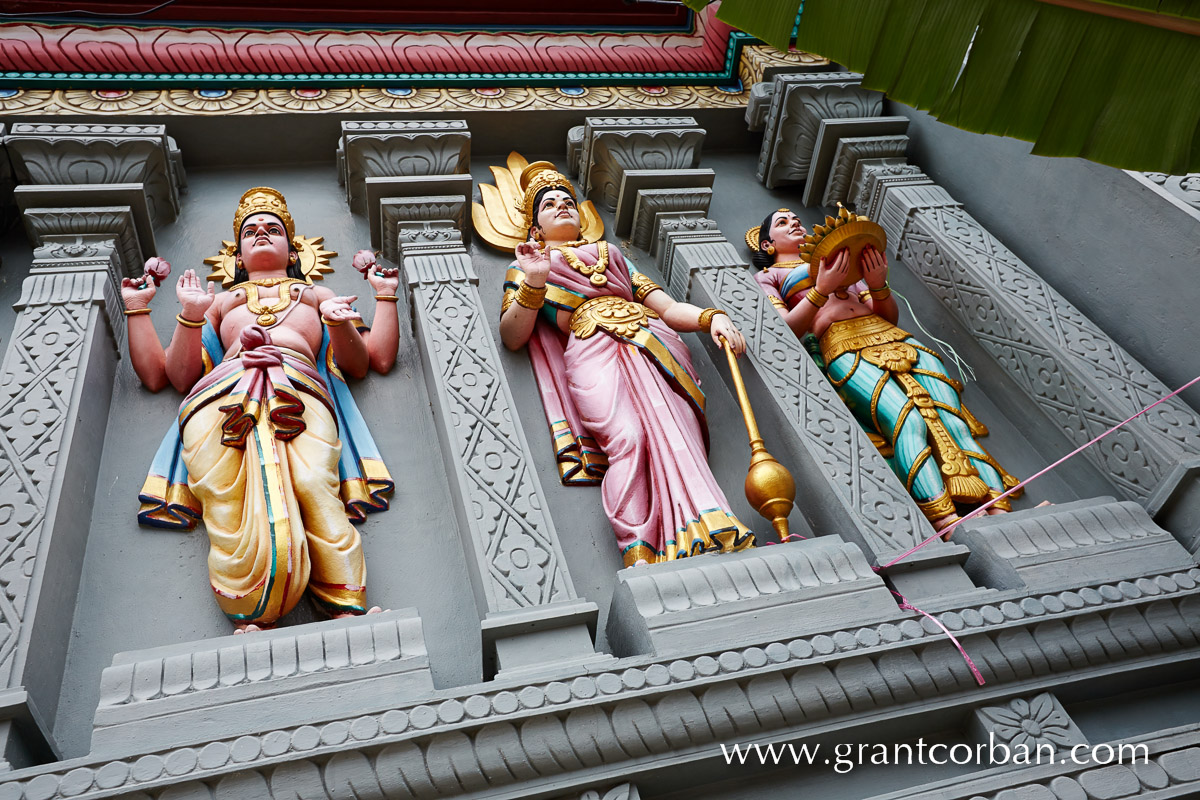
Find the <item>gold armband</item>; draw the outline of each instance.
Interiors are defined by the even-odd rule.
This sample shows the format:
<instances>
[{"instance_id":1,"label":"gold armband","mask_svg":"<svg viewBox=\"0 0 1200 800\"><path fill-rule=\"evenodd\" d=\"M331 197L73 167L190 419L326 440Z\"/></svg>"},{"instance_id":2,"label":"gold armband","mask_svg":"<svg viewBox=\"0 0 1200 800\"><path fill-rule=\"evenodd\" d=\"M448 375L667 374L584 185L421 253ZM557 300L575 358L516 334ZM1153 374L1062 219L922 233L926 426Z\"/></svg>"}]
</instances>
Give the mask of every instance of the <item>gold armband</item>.
<instances>
[{"instance_id":1,"label":"gold armband","mask_svg":"<svg viewBox=\"0 0 1200 800\"><path fill-rule=\"evenodd\" d=\"M517 292L516 297L516 303L525 308L536 311L540 310L544 304L546 295L548 290L546 286L540 287L532 287L527 284L522 283Z\"/></svg>"},{"instance_id":2,"label":"gold armband","mask_svg":"<svg viewBox=\"0 0 1200 800\"><path fill-rule=\"evenodd\" d=\"M646 297L651 293L662 288L647 276L637 271L631 271L631 280L634 291L633 294L633 299L640 303L644 303Z\"/></svg>"},{"instance_id":3,"label":"gold armband","mask_svg":"<svg viewBox=\"0 0 1200 800\"><path fill-rule=\"evenodd\" d=\"M724 310L713 308L706 308L700 313L698 322L701 329L706 332L710 331L714 317L719 314L726 314Z\"/></svg>"},{"instance_id":4,"label":"gold armband","mask_svg":"<svg viewBox=\"0 0 1200 800\"><path fill-rule=\"evenodd\" d=\"M887 300L891 295L891 290L889 285L885 282L884 286L878 289L869 289L869 293L872 299L877 300Z\"/></svg>"},{"instance_id":5,"label":"gold armband","mask_svg":"<svg viewBox=\"0 0 1200 800\"><path fill-rule=\"evenodd\" d=\"M206 323L208 319L204 318L198 321L189 320L183 317L182 314L177 314L176 319L179 324L189 328L202 328Z\"/></svg>"},{"instance_id":6,"label":"gold armband","mask_svg":"<svg viewBox=\"0 0 1200 800\"><path fill-rule=\"evenodd\" d=\"M331 320L327 318L322 315L321 318L322 323L328 327L336 327L345 324L346 320Z\"/></svg>"},{"instance_id":7,"label":"gold armband","mask_svg":"<svg viewBox=\"0 0 1200 800\"><path fill-rule=\"evenodd\" d=\"M818 308L822 307L828 300L828 296L821 293L813 286L806 295L806 299L812 304Z\"/></svg>"},{"instance_id":8,"label":"gold armband","mask_svg":"<svg viewBox=\"0 0 1200 800\"><path fill-rule=\"evenodd\" d=\"M506 312L514 304L516 297L516 290L508 289L503 294L501 310L502 314Z\"/></svg>"},{"instance_id":9,"label":"gold armband","mask_svg":"<svg viewBox=\"0 0 1200 800\"><path fill-rule=\"evenodd\" d=\"M398 302L398 296L394 295L375 295L375 299L378 301L393 302Z\"/></svg>"},{"instance_id":10,"label":"gold armband","mask_svg":"<svg viewBox=\"0 0 1200 800\"><path fill-rule=\"evenodd\" d=\"M785 301L778 297L772 296L768 296L771 303L774 307L783 310L787 311L788 307Z\"/></svg>"},{"instance_id":11,"label":"gold armband","mask_svg":"<svg viewBox=\"0 0 1200 800\"><path fill-rule=\"evenodd\" d=\"M147 315L151 313L151 309L147 307L148 308L132 309L127 309L123 311L126 317L146 314Z\"/></svg>"}]
</instances>

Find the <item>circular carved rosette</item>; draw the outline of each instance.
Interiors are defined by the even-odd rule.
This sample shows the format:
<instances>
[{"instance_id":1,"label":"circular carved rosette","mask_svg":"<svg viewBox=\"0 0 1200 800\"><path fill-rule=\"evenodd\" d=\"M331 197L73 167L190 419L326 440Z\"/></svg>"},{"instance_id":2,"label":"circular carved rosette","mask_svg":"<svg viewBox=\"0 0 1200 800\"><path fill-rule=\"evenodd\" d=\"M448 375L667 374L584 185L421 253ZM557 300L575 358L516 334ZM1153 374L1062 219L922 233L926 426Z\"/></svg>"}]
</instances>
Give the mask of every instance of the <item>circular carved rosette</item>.
<instances>
[{"instance_id":1,"label":"circular carved rosette","mask_svg":"<svg viewBox=\"0 0 1200 800\"><path fill-rule=\"evenodd\" d=\"M563 87L541 88L534 90L538 97L545 105L555 108L578 108L597 109L611 106L615 102L616 94L611 87L565 86Z\"/></svg>"},{"instance_id":2,"label":"circular carved rosette","mask_svg":"<svg viewBox=\"0 0 1200 800\"><path fill-rule=\"evenodd\" d=\"M448 98L462 107L477 110L513 110L529 106L534 100L534 96L528 89L516 87L480 87L476 88L452 88L444 90Z\"/></svg>"},{"instance_id":3,"label":"circular carved rosette","mask_svg":"<svg viewBox=\"0 0 1200 800\"><path fill-rule=\"evenodd\" d=\"M265 98L267 106L275 110L287 112L325 112L345 109L353 104L355 99L354 91L346 89L303 88L293 88L289 89L266 89Z\"/></svg>"},{"instance_id":4,"label":"circular carved rosette","mask_svg":"<svg viewBox=\"0 0 1200 800\"><path fill-rule=\"evenodd\" d=\"M442 90L437 89L400 86L390 87L366 87L358 90L360 101L372 109L387 110L421 110L436 106L444 102L445 98Z\"/></svg>"},{"instance_id":5,"label":"circular carved rosette","mask_svg":"<svg viewBox=\"0 0 1200 800\"><path fill-rule=\"evenodd\" d=\"M88 113L126 113L147 111L158 105L163 98L164 92L158 90L146 91L137 91L122 89L99 89L97 90L64 90L61 94L61 103L70 110Z\"/></svg>"},{"instance_id":6,"label":"circular carved rosette","mask_svg":"<svg viewBox=\"0 0 1200 800\"><path fill-rule=\"evenodd\" d=\"M194 115L213 115L244 112L250 110L254 106L263 104L258 90L217 88L202 88L200 89L172 89L165 92L164 103L168 110L176 113Z\"/></svg>"},{"instance_id":7,"label":"circular carved rosette","mask_svg":"<svg viewBox=\"0 0 1200 800\"><path fill-rule=\"evenodd\" d=\"M14 88L2 88L0 92L0 112L9 113L30 113L45 108L53 102L55 93L53 90L34 90Z\"/></svg>"}]
</instances>

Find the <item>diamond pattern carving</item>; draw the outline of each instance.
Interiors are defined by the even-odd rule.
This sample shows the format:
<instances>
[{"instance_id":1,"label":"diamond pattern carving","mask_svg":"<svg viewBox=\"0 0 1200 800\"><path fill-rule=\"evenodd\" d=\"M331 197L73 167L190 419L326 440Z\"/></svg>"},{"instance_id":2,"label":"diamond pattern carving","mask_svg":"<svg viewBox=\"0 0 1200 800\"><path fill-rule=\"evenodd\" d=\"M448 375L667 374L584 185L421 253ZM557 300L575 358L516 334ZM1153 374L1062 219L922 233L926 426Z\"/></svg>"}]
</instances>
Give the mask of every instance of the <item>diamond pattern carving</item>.
<instances>
[{"instance_id":1,"label":"diamond pattern carving","mask_svg":"<svg viewBox=\"0 0 1200 800\"><path fill-rule=\"evenodd\" d=\"M51 485L80 358L90 302L28 306L18 318L0 373L0 571L0 686L9 684L15 652L46 513Z\"/></svg>"},{"instance_id":2,"label":"diamond pattern carving","mask_svg":"<svg viewBox=\"0 0 1200 800\"><path fill-rule=\"evenodd\" d=\"M919 208L909 218L897 252L1033 400L1079 446L1170 392L1164 385L959 207ZM1180 457L1200 452L1200 419L1177 399L1164 403L1083 453L1112 478L1113 484L1131 499L1145 500Z\"/></svg>"},{"instance_id":3,"label":"diamond pattern carving","mask_svg":"<svg viewBox=\"0 0 1200 800\"><path fill-rule=\"evenodd\" d=\"M487 579L491 582L497 611L540 605L572 598L562 569L561 556L547 531L550 527L523 443L516 432L508 392L497 369L498 355L480 309L482 302L475 287L464 281L423 284L413 289L415 305L430 333L432 370L445 389L449 407L447 411L470 515L480 539Z\"/></svg>"}]
</instances>

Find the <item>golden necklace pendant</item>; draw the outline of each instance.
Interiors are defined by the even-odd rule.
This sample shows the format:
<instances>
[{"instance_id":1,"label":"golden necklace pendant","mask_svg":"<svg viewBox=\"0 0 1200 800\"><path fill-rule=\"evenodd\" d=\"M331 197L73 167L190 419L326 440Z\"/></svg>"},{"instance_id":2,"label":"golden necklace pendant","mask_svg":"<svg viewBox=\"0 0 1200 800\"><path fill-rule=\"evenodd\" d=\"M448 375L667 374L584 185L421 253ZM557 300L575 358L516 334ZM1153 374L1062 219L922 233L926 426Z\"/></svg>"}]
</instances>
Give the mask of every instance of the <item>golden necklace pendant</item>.
<instances>
[{"instance_id":1,"label":"golden necklace pendant","mask_svg":"<svg viewBox=\"0 0 1200 800\"><path fill-rule=\"evenodd\" d=\"M572 252L568 248L572 243L555 248L561 252L568 265L583 275L587 277L592 285L599 288L605 286L608 281L605 271L608 265L608 249L607 242L601 240L597 245L597 262L592 265L587 265Z\"/></svg>"}]
</instances>

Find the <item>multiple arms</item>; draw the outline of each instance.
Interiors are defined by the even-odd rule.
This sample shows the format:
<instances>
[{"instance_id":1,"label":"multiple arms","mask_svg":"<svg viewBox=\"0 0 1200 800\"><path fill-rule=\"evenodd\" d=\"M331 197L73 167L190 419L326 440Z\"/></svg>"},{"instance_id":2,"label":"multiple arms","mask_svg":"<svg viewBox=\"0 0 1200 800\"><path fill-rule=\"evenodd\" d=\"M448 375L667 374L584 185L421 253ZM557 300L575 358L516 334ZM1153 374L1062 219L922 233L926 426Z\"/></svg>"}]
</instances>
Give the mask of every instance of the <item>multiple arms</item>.
<instances>
[{"instance_id":1,"label":"multiple arms","mask_svg":"<svg viewBox=\"0 0 1200 800\"><path fill-rule=\"evenodd\" d=\"M361 334L355 326L346 323L363 319L352 305L358 296L335 296L332 291L319 286L317 293L322 320L328 328L335 359L341 371L355 378L364 378L370 369L385 375L394 365L398 350L397 288L399 284L398 269L378 266L373 253L363 249L355 255L353 263L376 292L375 329Z\"/></svg>"}]
</instances>

